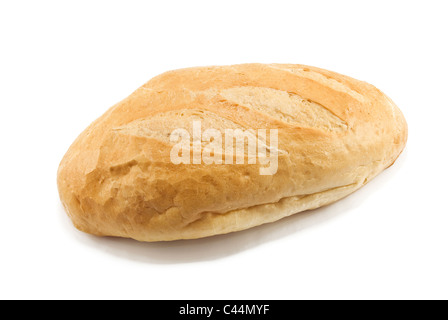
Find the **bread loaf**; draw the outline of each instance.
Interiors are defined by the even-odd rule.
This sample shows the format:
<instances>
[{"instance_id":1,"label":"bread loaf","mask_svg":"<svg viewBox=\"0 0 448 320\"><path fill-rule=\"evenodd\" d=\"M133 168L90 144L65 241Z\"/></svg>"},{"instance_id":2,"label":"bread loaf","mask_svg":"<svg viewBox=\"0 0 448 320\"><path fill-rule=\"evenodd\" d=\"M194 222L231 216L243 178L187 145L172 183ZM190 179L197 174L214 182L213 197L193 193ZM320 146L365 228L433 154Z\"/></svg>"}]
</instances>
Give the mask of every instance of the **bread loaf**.
<instances>
[{"instance_id":1,"label":"bread loaf","mask_svg":"<svg viewBox=\"0 0 448 320\"><path fill-rule=\"evenodd\" d=\"M90 234L131 238L141 241L163 241L198 238L237 231L272 222L296 213L330 204L357 190L394 162L402 151L407 139L407 125L402 113L388 97L372 85L337 73L309 66L288 64L244 64L242 65L202 67L170 71L153 78L90 125L74 142L62 160L58 172L58 186L61 200L75 227ZM245 134L242 144L226 136L231 130Z\"/></svg>"}]
</instances>

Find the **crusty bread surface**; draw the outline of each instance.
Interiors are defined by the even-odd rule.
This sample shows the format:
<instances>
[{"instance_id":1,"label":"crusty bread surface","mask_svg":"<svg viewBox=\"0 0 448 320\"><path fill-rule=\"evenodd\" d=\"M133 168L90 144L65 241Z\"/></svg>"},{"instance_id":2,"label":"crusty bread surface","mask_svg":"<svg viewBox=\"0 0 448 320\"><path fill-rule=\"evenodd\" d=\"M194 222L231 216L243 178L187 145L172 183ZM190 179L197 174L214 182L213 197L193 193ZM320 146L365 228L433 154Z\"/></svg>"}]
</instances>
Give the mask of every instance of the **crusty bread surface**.
<instances>
[{"instance_id":1,"label":"crusty bread surface","mask_svg":"<svg viewBox=\"0 0 448 320\"><path fill-rule=\"evenodd\" d=\"M293 64L244 64L240 65L201 67L170 71L153 78L90 125L74 142L62 160L58 172L58 186L61 200L76 229L96 235L132 238L141 241L163 241L198 238L242 230L277 220L296 213L330 204L357 190L386 168L392 165L404 148L407 138L407 125L402 113L388 97L372 85L337 73L313 67ZM226 129L257 130L278 130L278 168L273 175L260 175L261 163L248 163L246 150L244 164L174 164L169 155L175 143L170 140L170 133L179 128L183 128L192 134L193 121L201 121L202 130L215 129L223 133Z\"/></svg>"}]
</instances>

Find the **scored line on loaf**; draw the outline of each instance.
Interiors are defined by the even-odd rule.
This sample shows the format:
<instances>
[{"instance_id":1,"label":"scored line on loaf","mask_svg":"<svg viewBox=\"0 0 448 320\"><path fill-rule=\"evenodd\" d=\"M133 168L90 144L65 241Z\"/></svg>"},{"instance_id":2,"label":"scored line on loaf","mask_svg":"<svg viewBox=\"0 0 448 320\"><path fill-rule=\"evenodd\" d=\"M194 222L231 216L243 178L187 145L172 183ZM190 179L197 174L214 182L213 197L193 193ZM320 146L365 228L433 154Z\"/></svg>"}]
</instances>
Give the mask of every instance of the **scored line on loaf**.
<instances>
[{"instance_id":1,"label":"scored line on loaf","mask_svg":"<svg viewBox=\"0 0 448 320\"><path fill-rule=\"evenodd\" d=\"M273 69L280 70L291 73L295 75L315 81L321 83L334 90L340 92L346 93L356 100L360 102L365 102L365 97L361 94L342 82L306 67L300 68L302 67L283 65L272 64L268 65Z\"/></svg>"},{"instance_id":2,"label":"scored line on loaf","mask_svg":"<svg viewBox=\"0 0 448 320\"><path fill-rule=\"evenodd\" d=\"M270 151L270 147L264 137L257 135L256 130L248 129L241 125L229 119L223 117L213 112L199 109L181 109L158 113L149 118L137 120L124 126L114 128L113 131L120 134L129 135L154 139L170 145L176 144L169 139L173 131L177 129L185 129L191 137L190 144L192 147L195 137L193 130L194 121L200 121L201 134L209 129L214 129L221 133L223 137L222 142L223 151L225 151L225 130L239 130L247 140L246 143L250 140L257 145L265 147L268 153ZM243 154L247 155L248 150L242 146L237 145L235 152L240 151L238 148L242 148ZM281 155L288 154L283 150L275 150Z\"/></svg>"},{"instance_id":3,"label":"scored line on loaf","mask_svg":"<svg viewBox=\"0 0 448 320\"><path fill-rule=\"evenodd\" d=\"M219 90L213 89L205 93L209 95L219 95L227 101L260 113L266 116L290 125L306 128L314 128L329 131L342 131L347 130L348 126L346 122L337 116L319 103L304 98L295 93L264 87L253 87L248 86L244 87L237 87Z\"/></svg>"},{"instance_id":4,"label":"scored line on loaf","mask_svg":"<svg viewBox=\"0 0 448 320\"><path fill-rule=\"evenodd\" d=\"M193 137L193 121L201 121L201 126L203 130L211 128L222 132L226 129L236 129L247 130L243 126L229 119L223 117L213 112L197 109L181 109L158 113L148 118L137 120L126 125L113 129L123 134L132 135L157 139L166 143L170 143L170 136L173 131L180 128L184 129L189 132L190 136Z\"/></svg>"}]
</instances>

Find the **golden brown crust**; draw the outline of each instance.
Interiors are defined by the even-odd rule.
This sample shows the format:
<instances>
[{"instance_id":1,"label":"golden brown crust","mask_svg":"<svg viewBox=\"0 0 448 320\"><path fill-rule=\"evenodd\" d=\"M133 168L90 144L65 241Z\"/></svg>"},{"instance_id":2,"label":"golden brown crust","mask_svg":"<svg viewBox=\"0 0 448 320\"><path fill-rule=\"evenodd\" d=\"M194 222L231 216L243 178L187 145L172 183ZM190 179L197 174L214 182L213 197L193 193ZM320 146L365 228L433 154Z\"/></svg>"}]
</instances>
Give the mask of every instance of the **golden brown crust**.
<instances>
[{"instance_id":1,"label":"golden brown crust","mask_svg":"<svg viewBox=\"0 0 448 320\"><path fill-rule=\"evenodd\" d=\"M84 131L72 145L62 161L58 173L58 185L61 199L75 226L83 231L98 235L128 237L143 241L156 241L197 238L235 231L274 221L291 214L331 203L356 190L394 162L405 146L407 135L407 125L401 112L387 96L371 85L336 73L308 66L287 64L246 64L229 66L191 68L167 72L152 79L127 98L114 106ZM173 164L170 160L171 143L167 135L179 126L187 128L194 119L200 119L206 128L278 129L279 150L278 169L276 175L264 176L259 174L259 165Z\"/></svg>"}]
</instances>

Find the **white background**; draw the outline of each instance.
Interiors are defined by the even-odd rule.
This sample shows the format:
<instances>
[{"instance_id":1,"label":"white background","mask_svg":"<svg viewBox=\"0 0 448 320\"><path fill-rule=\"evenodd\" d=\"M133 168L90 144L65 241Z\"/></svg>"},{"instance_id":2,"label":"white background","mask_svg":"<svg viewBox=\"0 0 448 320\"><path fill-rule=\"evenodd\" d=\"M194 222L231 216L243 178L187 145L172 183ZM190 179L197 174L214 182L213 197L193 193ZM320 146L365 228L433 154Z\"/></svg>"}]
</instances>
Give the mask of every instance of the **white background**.
<instances>
[{"instance_id":1,"label":"white background","mask_svg":"<svg viewBox=\"0 0 448 320\"><path fill-rule=\"evenodd\" d=\"M448 55L446 1L171 1L2 1L0 5L0 78L1 138L0 277L0 299L443 299L448 299L447 127ZM396 164L355 194L331 206L291 217L276 223L233 234L199 240L147 244L125 239L99 238L76 231L65 214L59 201L56 185L56 173L59 162L74 139L88 124L152 77L164 71L184 67L241 63L247 62L308 64L339 72L372 83L390 96L403 111L409 124L409 141L406 149Z\"/></svg>"}]
</instances>

